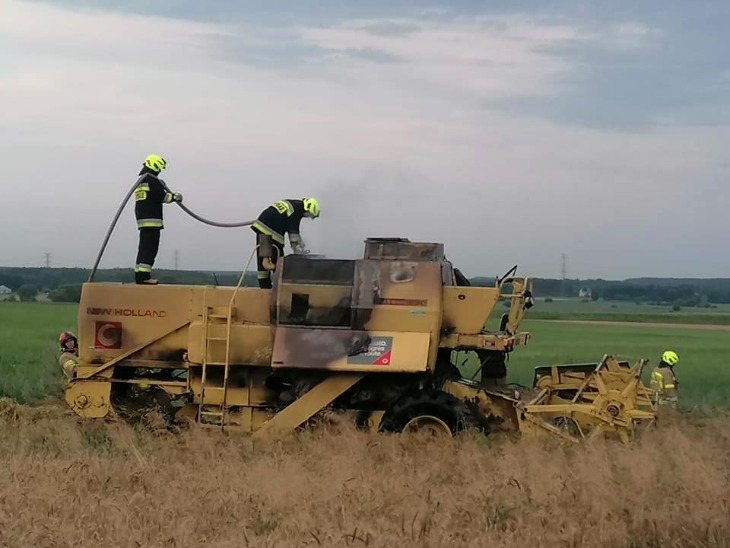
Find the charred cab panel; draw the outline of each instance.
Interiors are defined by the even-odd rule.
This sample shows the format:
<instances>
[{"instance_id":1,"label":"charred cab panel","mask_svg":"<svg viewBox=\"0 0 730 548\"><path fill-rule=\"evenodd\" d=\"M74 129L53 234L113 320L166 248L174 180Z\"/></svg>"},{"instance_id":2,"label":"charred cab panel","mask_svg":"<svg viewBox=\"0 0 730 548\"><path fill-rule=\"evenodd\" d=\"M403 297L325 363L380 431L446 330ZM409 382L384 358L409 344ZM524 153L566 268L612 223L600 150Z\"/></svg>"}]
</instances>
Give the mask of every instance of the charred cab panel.
<instances>
[{"instance_id":1,"label":"charred cab panel","mask_svg":"<svg viewBox=\"0 0 730 548\"><path fill-rule=\"evenodd\" d=\"M370 249L374 258L351 260L332 260L293 255L283 258L275 275L272 315L276 328L272 364L276 368L320 368L333 370L399 372L424 371L435 364L441 316L441 263L430 260L434 257L432 251L426 256L398 242L407 259L401 259L376 246Z\"/></svg>"}]
</instances>

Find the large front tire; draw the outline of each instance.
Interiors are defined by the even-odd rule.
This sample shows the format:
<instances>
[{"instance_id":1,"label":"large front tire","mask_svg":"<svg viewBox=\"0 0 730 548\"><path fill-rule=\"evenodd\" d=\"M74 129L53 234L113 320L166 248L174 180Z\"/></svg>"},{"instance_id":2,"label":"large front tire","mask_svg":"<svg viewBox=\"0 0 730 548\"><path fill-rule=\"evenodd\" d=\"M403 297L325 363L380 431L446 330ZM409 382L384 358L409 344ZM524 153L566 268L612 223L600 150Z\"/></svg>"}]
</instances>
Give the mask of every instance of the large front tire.
<instances>
[{"instance_id":1,"label":"large front tire","mask_svg":"<svg viewBox=\"0 0 730 548\"><path fill-rule=\"evenodd\" d=\"M381 429L386 432L410 432L424 430L435 433L440 433L454 435L475 426L476 422L470 409L465 403L452 395L441 391L429 390L422 390L405 395L393 404L391 408L387 410L383 418Z\"/></svg>"}]
</instances>

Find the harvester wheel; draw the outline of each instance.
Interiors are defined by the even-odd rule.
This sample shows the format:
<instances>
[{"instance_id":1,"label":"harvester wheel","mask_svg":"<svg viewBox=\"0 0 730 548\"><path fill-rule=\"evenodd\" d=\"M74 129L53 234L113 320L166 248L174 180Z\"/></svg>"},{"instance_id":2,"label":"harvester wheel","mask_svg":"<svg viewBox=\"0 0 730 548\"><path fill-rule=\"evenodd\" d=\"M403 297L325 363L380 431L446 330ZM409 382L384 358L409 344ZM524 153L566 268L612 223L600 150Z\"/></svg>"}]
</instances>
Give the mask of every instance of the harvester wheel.
<instances>
[{"instance_id":1,"label":"harvester wheel","mask_svg":"<svg viewBox=\"0 0 730 548\"><path fill-rule=\"evenodd\" d=\"M403 428L401 432L406 433L425 432L435 437L437 436L446 435L451 436L452 434L450 427L441 419L432 415L419 415L410 420Z\"/></svg>"},{"instance_id":2,"label":"harvester wheel","mask_svg":"<svg viewBox=\"0 0 730 548\"><path fill-rule=\"evenodd\" d=\"M381 430L389 432L401 432L425 429L434 432L448 432L452 435L474 426L476 422L470 409L465 403L452 395L441 391L424 390L405 395L397 401L393 405L385 414L382 423Z\"/></svg>"}]
</instances>

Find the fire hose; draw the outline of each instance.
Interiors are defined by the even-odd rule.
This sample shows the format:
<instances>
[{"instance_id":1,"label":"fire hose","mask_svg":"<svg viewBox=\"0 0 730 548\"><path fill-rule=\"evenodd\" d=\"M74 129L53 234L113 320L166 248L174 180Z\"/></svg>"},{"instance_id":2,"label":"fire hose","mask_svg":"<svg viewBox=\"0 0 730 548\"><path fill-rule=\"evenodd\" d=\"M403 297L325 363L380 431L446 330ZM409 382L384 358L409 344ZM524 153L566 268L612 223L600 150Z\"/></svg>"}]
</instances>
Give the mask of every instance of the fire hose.
<instances>
[{"instance_id":1,"label":"fire hose","mask_svg":"<svg viewBox=\"0 0 730 548\"><path fill-rule=\"evenodd\" d=\"M127 193L124 199L120 205L106 234L87 282L92 282L97 270L102 256L109 240L118 220L124 208L128 202L137 185L136 180ZM255 222L254 220L228 223L209 220L195 213L180 202L176 202L180 208L193 218L205 224L217 227L229 228L249 226ZM161 181L166 191L171 193L170 189Z\"/></svg>"}]
</instances>

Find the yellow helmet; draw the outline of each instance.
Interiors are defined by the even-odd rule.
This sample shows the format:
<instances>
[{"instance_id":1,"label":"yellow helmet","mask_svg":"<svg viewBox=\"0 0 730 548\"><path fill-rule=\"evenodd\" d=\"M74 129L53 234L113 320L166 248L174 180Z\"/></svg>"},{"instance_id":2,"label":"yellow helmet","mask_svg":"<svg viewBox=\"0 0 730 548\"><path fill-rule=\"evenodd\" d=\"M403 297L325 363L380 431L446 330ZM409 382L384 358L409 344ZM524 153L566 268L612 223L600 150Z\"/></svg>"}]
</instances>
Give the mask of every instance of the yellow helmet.
<instances>
[{"instance_id":1,"label":"yellow helmet","mask_svg":"<svg viewBox=\"0 0 730 548\"><path fill-rule=\"evenodd\" d=\"M673 366L679 362L679 356L675 352L671 351L665 351L662 355L662 361L666 363L671 366Z\"/></svg>"},{"instance_id":2,"label":"yellow helmet","mask_svg":"<svg viewBox=\"0 0 730 548\"><path fill-rule=\"evenodd\" d=\"M149 168L156 172L160 172L161 170L165 169L166 165L166 161L161 156L152 154L146 157L144 163L145 167Z\"/></svg>"},{"instance_id":3,"label":"yellow helmet","mask_svg":"<svg viewBox=\"0 0 730 548\"><path fill-rule=\"evenodd\" d=\"M309 213L312 218L317 218L320 214L320 208L319 204L317 200L313 198L307 198L303 200L304 209L306 213Z\"/></svg>"}]
</instances>

